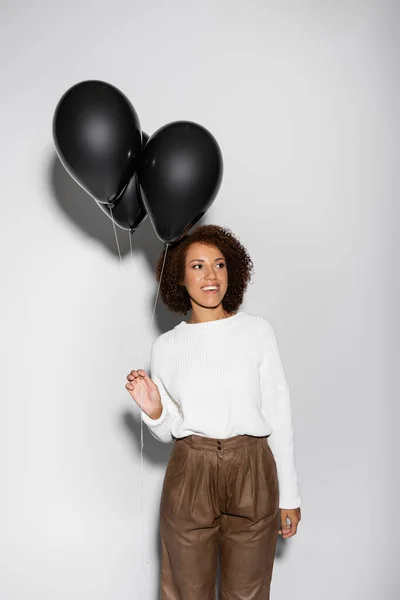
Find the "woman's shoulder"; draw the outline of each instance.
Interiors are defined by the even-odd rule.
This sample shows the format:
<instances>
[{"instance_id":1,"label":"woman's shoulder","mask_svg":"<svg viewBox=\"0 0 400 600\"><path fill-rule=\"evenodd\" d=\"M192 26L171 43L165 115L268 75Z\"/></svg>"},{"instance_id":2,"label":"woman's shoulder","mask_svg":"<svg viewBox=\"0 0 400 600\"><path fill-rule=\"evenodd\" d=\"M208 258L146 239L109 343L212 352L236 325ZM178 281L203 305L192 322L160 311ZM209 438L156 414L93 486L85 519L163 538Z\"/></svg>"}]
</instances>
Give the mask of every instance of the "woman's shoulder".
<instances>
[{"instance_id":1,"label":"woman's shoulder","mask_svg":"<svg viewBox=\"0 0 400 600\"><path fill-rule=\"evenodd\" d=\"M153 348L159 350L173 346L176 342L177 332L177 328L173 326L173 328L162 333L158 335L153 344Z\"/></svg>"},{"instance_id":2,"label":"woman's shoulder","mask_svg":"<svg viewBox=\"0 0 400 600\"><path fill-rule=\"evenodd\" d=\"M274 331L274 327L270 319L262 315L250 313L247 312L245 313L248 318L249 322L252 322L254 326L264 331L269 331L273 332Z\"/></svg>"}]
</instances>

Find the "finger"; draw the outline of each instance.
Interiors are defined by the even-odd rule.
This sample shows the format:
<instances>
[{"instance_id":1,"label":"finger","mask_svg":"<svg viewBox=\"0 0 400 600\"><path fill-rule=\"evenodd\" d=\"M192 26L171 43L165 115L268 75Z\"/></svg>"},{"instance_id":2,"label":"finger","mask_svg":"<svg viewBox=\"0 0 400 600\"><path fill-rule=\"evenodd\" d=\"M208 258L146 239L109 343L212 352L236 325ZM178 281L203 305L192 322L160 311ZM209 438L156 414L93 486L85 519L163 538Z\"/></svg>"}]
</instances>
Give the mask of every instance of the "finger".
<instances>
[{"instance_id":1,"label":"finger","mask_svg":"<svg viewBox=\"0 0 400 600\"><path fill-rule=\"evenodd\" d=\"M290 529L290 528L287 524L287 514L285 511L281 511L281 527L280 532L283 536L288 533L289 533Z\"/></svg>"},{"instance_id":2,"label":"finger","mask_svg":"<svg viewBox=\"0 0 400 600\"><path fill-rule=\"evenodd\" d=\"M128 385L135 385L135 383L137 380L138 379L133 376L134 375L128 374L126 378L128 382Z\"/></svg>"},{"instance_id":3,"label":"finger","mask_svg":"<svg viewBox=\"0 0 400 600\"><path fill-rule=\"evenodd\" d=\"M128 381L132 382L142 377L140 373L141 370L132 370L127 376Z\"/></svg>"},{"instance_id":4,"label":"finger","mask_svg":"<svg viewBox=\"0 0 400 600\"><path fill-rule=\"evenodd\" d=\"M130 392L136 391L139 390L143 390L143 388L144 382L142 378L137 378L131 382L128 382L125 386L126 389Z\"/></svg>"},{"instance_id":5,"label":"finger","mask_svg":"<svg viewBox=\"0 0 400 600\"><path fill-rule=\"evenodd\" d=\"M145 371L141 369L137 369L139 370L132 370L127 376L128 379L131 380L141 378L145 375Z\"/></svg>"},{"instance_id":6,"label":"finger","mask_svg":"<svg viewBox=\"0 0 400 600\"><path fill-rule=\"evenodd\" d=\"M139 371L141 370L132 370L129 375L133 376L134 378L138 378L139 376Z\"/></svg>"},{"instance_id":7,"label":"finger","mask_svg":"<svg viewBox=\"0 0 400 600\"><path fill-rule=\"evenodd\" d=\"M289 532L287 533L287 537L291 537L297 533L298 524L300 520L300 515L298 511L293 512L291 510L287 517L289 519L290 523L289 527Z\"/></svg>"},{"instance_id":8,"label":"finger","mask_svg":"<svg viewBox=\"0 0 400 600\"><path fill-rule=\"evenodd\" d=\"M137 388L140 384L142 382L142 378L140 377L136 377L135 379L132 375L132 377L128 379L128 382L125 387L128 389L133 390Z\"/></svg>"},{"instance_id":9,"label":"finger","mask_svg":"<svg viewBox=\"0 0 400 600\"><path fill-rule=\"evenodd\" d=\"M142 379L146 384L148 386L149 390L153 390L157 388L157 386L156 385L144 370L140 370L140 374L142 378Z\"/></svg>"},{"instance_id":10,"label":"finger","mask_svg":"<svg viewBox=\"0 0 400 600\"><path fill-rule=\"evenodd\" d=\"M147 376L148 379L148 376L145 370L143 369L139 369L137 372L139 376L143 378L144 380Z\"/></svg>"},{"instance_id":11,"label":"finger","mask_svg":"<svg viewBox=\"0 0 400 600\"><path fill-rule=\"evenodd\" d=\"M131 382L134 382L139 380L140 379L141 379L139 375L135 376L134 376L130 374L127 375L127 380Z\"/></svg>"},{"instance_id":12,"label":"finger","mask_svg":"<svg viewBox=\"0 0 400 600\"><path fill-rule=\"evenodd\" d=\"M297 524L291 524L291 525L290 529L288 533L284 534L284 536L283 536L285 539L293 536L297 533Z\"/></svg>"}]
</instances>

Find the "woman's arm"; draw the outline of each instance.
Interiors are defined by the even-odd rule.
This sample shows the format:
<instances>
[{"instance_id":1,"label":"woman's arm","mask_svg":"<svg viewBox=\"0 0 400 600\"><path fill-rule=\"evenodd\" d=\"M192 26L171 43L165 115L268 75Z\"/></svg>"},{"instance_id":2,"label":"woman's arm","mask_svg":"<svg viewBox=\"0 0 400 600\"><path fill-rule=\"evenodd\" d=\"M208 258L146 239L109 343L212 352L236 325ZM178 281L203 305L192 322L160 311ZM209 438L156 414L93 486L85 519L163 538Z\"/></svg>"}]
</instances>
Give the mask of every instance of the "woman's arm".
<instances>
[{"instance_id":1,"label":"woman's arm","mask_svg":"<svg viewBox=\"0 0 400 600\"><path fill-rule=\"evenodd\" d=\"M286 378L275 331L271 323L268 320L263 346L263 355L261 363L262 411L266 419L273 429L272 433L268 438L268 442L275 458L277 467L280 495L279 508L290 509L300 507L302 500L300 492L295 459L294 432L293 418L289 386Z\"/></svg>"},{"instance_id":2,"label":"woman's arm","mask_svg":"<svg viewBox=\"0 0 400 600\"><path fill-rule=\"evenodd\" d=\"M163 370L168 367L165 359L165 355L162 350L159 338L154 343L151 352L151 360L150 371L152 381L157 385L161 397L162 411L159 417L155 419L148 416L145 412L141 411L142 415L143 421L147 426L151 434L158 440L165 443L173 442L174 439L171 432L171 427L174 420L180 416L180 411L179 406L172 398L169 394L163 382L162 377Z\"/></svg>"}]
</instances>

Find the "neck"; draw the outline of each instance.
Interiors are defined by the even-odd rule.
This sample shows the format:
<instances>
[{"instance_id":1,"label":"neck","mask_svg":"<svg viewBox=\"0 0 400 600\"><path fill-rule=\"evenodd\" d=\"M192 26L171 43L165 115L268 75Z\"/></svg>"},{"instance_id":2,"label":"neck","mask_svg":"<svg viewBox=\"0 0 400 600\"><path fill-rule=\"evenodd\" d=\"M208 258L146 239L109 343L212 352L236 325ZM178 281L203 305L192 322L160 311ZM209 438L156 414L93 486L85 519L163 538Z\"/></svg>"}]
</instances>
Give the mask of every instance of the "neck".
<instances>
[{"instance_id":1,"label":"neck","mask_svg":"<svg viewBox=\"0 0 400 600\"><path fill-rule=\"evenodd\" d=\"M214 308L206 308L197 306L193 307L192 305L192 314L190 320L186 323L191 324L214 321L230 317L233 313L229 313L223 308L221 303L218 307Z\"/></svg>"}]
</instances>

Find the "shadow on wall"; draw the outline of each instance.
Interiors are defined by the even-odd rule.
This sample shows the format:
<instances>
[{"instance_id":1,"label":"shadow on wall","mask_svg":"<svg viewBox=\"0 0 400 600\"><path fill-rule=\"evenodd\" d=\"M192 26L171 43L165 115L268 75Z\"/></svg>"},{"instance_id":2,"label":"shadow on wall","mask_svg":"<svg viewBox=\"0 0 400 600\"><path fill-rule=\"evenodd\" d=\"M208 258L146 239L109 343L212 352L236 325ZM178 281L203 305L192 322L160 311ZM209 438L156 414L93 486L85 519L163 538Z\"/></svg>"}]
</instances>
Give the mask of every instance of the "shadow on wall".
<instances>
[{"instance_id":1,"label":"shadow on wall","mask_svg":"<svg viewBox=\"0 0 400 600\"><path fill-rule=\"evenodd\" d=\"M80 187L64 168L55 152L51 158L49 177L54 198L60 209L68 218L77 227L87 235L101 243L116 260L116 265L119 269L119 256L112 221L96 204L95 200ZM155 233L148 216L132 236L132 243L133 257L140 252L145 258L149 268L154 275L154 290L152 308L156 298L158 284L155 275L155 271L157 260L164 250L164 246ZM159 332L163 333L178 324L185 316L171 313L163 304L159 295L154 318L154 322ZM116 226L119 247L123 259L130 254L129 232Z\"/></svg>"},{"instance_id":2,"label":"shadow on wall","mask_svg":"<svg viewBox=\"0 0 400 600\"><path fill-rule=\"evenodd\" d=\"M63 214L78 228L86 235L96 240L105 247L115 260L115 268L120 268L120 260L112 221L96 204L95 200L80 187L68 173L54 151L49 166L49 179L51 186L52 196ZM145 258L149 268L154 275L154 291L152 298L151 310L149 314L151 319L152 311L156 299L158 284L155 274L156 263L164 248L163 243L159 240L154 231L148 216L132 236L132 243L133 261L138 253L142 254ZM132 451L136 459L140 459L141 435L141 422L139 406L118 415L118 423L129 439L132 444ZM172 448L172 444L164 444L157 441L148 431L147 426L143 423L143 449L144 461L155 464L167 465ZM159 295L154 316L154 324L160 335L171 329L186 317L182 315L173 314L164 306ZM119 247L123 260L131 260L130 251L129 233L116 226ZM161 565L161 540L157 534L158 561ZM132 368L143 368L150 372L149 357L147 357L147 364L132 366Z\"/></svg>"}]
</instances>

